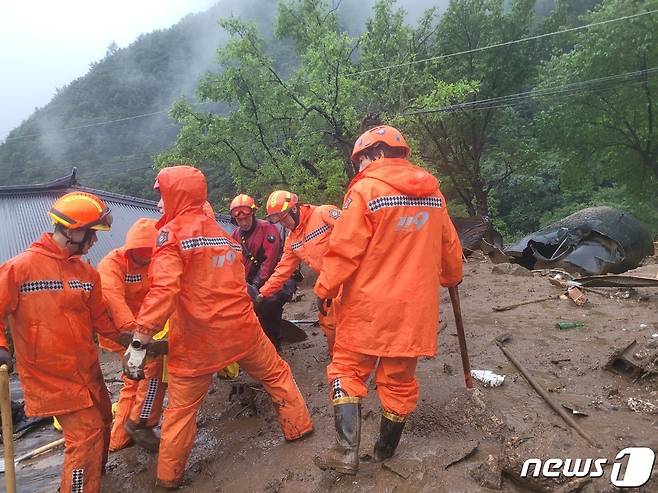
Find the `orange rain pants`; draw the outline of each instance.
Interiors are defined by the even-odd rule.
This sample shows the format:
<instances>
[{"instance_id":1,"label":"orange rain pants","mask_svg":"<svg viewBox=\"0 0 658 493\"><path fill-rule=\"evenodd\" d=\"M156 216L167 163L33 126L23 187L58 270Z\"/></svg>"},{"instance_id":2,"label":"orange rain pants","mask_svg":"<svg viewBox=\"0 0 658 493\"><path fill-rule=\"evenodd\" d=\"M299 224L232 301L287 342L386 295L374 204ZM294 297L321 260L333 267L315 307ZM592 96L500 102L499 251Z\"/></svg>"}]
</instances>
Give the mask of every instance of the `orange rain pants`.
<instances>
[{"instance_id":1,"label":"orange rain pants","mask_svg":"<svg viewBox=\"0 0 658 493\"><path fill-rule=\"evenodd\" d=\"M332 361L327 368L327 375L330 388L330 400L342 397L355 397L364 398L368 393L367 380L371 372L375 369L375 380L377 392L383 410L401 417L405 417L415 410L419 394L418 385L415 375L417 357L381 357L350 351L336 345Z\"/></svg>"},{"instance_id":2,"label":"orange rain pants","mask_svg":"<svg viewBox=\"0 0 658 493\"><path fill-rule=\"evenodd\" d=\"M332 304L328 308L324 307L327 315L322 315L322 313L318 313L319 325L327 340L329 355L332 356L336 337L336 323L335 306L338 300L333 300Z\"/></svg>"},{"instance_id":3,"label":"orange rain pants","mask_svg":"<svg viewBox=\"0 0 658 493\"><path fill-rule=\"evenodd\" d=\"M166 385L162 382L163 364L163 358L159 357L146 364L144 369L145 378L139 381L134 381L122 375L124 385L121 390L113 423L109 448L112 453L129 445L132 440L125 430L125 423L129 420L139 428L152 428L158 425L161 417Z\"/></svg>"},{"instance_id":4,"label":"orange rain pants","mask_svg":"<svg viewBox=\"0 0 658 493\"><path fill-rule=\"evenodd\" d=\"M191 451L196 433L196 421L197 415L212 382L212 373L198 376L182 376L169 373L168 379L169 402L164 412L157 470L157 478L165 483L177 484L182 480L187 460ZM252 352L238 361L241 368L253 378L261 382L273 401L285 439L290 441L301 437L312 430L312 422L303 398L295 382L289 365L279 357L274 346L261 330Z\"/></svg>"},{"instance_id":5,"label":"orange rain pants","mask_svg":"<svg viewBox=\"0 0 658 493\"><path fill-rule=\"evenodd\" d=\"M66 493L99 493L101 484L101 478L107 459L107 454L112 422L111 402L105 383L101 380L90 383L87 388L93 403L91 407L56 416L63 429L63 433L65 441L65 453L59 492Z\"/></svg>"}]
</instances>

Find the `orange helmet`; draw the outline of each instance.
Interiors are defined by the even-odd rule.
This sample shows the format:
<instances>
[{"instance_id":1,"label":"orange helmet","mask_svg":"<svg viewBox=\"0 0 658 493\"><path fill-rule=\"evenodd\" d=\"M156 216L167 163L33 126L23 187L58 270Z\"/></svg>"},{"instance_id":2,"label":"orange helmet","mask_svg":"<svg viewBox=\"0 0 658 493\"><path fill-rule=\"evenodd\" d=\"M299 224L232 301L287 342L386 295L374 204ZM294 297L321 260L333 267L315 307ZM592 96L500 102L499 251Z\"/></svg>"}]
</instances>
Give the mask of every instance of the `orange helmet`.
<instances>
[{"instance_id":1,"label":"orange helmet","mask_svg":"<svg viewBox=\"0 0 658 493\"><path fill-rule=\"evenodd\" d=\"M404 150L403 158L408 155L410 151L409 147L401 133L394 127L386 125L382 125L373 128L363 133L356 141L352 152L351 159L353 162L358 164L358 155L378 143L382 143L394 148L400 148Z\"/></svg>"},{"instance_id":2,"label":"orange helmet","mask_svg":"<svg viewBox=\"0 0 658 493\"><path fill-rule=\"evenodd\" d=\"M80 191L67 193L56 201L48 213L54 224L60 224L71 230L82 229L89 229L105 231L110 230L112 222L112 216L110 210L102 200L93 194Z\"/></svg>"},{"instance_id":3,"label":"orange helmet","mask_svg":"<svg viewBox=\"0 0 658 493\"><path fill-rule=\"evenodd\" d=\"M298 197L296 194L283 190L277 190L271 193L267 201L267 212L268 216L274 214L288 211L298 203Z\"/></svg>"},{"instance_id":4,"label":"orange helmet","mask_svg":"<svg viewBox=\"0 0 658 493\"><path fill-rule=\"evenodd\" d=\"M230 205L230 212L232 213L234 209L243 208L249 209L250 212L255 212L258 208L255 203L254 199L250 196L245 194L238 194L232 201Z\"/></svg>"}]
</instances>

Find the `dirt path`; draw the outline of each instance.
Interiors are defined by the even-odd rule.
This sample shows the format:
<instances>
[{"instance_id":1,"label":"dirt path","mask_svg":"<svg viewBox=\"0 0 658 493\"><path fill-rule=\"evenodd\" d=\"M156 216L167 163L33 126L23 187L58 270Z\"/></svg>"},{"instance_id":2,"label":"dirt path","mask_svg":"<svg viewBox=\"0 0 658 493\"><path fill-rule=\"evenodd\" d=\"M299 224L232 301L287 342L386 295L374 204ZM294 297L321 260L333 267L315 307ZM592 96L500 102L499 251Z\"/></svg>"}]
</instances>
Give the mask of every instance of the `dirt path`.
<instances>
[{"instance_id":1,"label":"dirt path","mask_svg":"<svg viewBox=\"0 0 658 493\"><path fill-rule=\"evenodd\" d=\"M291 365L314 418L315 434L297 443L284 442L267 396L256 385L252 408L226 401L232 384L216 380L200 414L198 434L181 491L198 492L357 492L483 492L498 489L506 492L553 491L566 479L544 480L533 478L517 483L522 462L529 458L607 458L611 463L618 451L628 446L648 446L658 451L658 415L632 411L627 403L630 397L658 404L658 379L637 383L603 369L612 350L634 340L658 334L658 290L639 289L634 297L622 299L590 295L586 307L578 307L568 300L553 300L495 313L492 307L560 293L540 275L495 274L489 261L470 259L465 266L465 279L460 289L472 367L508 375L500 388L480 388L474 399L464 389L457 338L447 292L443 293L443 316L439 357L421 360L417 369L422 394L417 410L410 418L395 458L382 465L363 461L358 476L348 477L320 471L312 463L314 455L333 443L333 419L324 372L328 360L321 330L309 327L309 340L283 349L283 356ZM134 447L111 455L103 488L104 493L153 491L156 458ZM493 343L495 335L512 333L509 349L557 400L588 415L576 418L582 427L602 444L600 451L591 447L550 410ZM374 390L364 402L361 455L370 454L378 433L379 407ZM288 319L314 317L312 292L306 286L301 300L286 306ZM616 491L609 482L609 466L605 476L583 486L584 493ZM112 391L118 391L116 362L104 357L104 367ZM585 322L585 327L559 331L554 323L565 320ZM658 265L653 261L631 273L655 277ZM658 465L651 480L641 491L658 491Z\"/></svg>"}]
</instances>

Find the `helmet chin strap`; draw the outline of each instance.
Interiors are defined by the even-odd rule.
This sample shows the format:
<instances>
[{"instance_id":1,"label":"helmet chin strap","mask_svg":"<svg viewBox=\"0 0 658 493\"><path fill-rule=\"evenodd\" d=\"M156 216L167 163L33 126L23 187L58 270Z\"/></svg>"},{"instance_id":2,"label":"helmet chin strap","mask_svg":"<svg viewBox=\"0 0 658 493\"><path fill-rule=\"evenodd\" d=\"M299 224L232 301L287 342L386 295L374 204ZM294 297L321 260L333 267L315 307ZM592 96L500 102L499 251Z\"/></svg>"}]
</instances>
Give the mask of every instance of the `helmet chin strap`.
<instances>
[{"instance_id":1,"label":"helmet chin strap","mask_svg":"<svg viewBox=\"0 0 658 493\"><path fill-rule=\"evenodd\" d=\"M290 218L291 216L295 224L295 229L299 224L300 214L300 210L298 206L296 206L295 209L290 211Z\"/></svg>"},{"instance_id":2,"label":"helmet chin strap","mask_svg":"<svg viewBox=\"0 0 658 493\"><path fill-rule=\"evenodd\" d=\"M67 247L69 244L77 246L77 250L72 255L79 254L83 254L83 249L85 245L90 242L93 235L93 229L88 229L86 230L82 240L78 242L72 240L71 236L66 232L71 230L64 229L61 233L67 238Z\"/></svg>"}]
</instances>

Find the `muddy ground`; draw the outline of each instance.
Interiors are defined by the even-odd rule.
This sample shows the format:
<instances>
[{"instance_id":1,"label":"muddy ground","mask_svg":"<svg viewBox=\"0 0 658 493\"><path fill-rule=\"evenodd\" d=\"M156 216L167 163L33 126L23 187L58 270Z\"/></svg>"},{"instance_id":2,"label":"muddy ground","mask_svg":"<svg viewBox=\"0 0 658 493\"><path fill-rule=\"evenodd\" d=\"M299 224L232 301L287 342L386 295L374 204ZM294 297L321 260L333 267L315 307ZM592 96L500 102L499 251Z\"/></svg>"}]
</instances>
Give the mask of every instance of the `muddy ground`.
<instances>
[{"instance_id":1,"label":"muddy ground","mask_svg":"<svg viewBox=\"0 0 658 493\"><path fill-rule=\"evenodd\" d=\"M507 376L502 387L486 388L476 382L475 396L465 391L457 338L447 292L442 293L443 318L439 337L440 355L418 362L421 397L416 411L409 419L396 456L382 465L367 461L378 433L379 407L374 387L364 403L360 474L351 478L317 470L312 461L315 454L333 444L333 419L324 372L328 359L323 335L318 328L306 326L310 337L304 342L284 347L281 355L290 363L314 419L315 433L299 442L286 443L281 435L269 400L259 387L242 375L239 381L252 387L253 402L228 401L232 382L215 380L198 420L199 430L181 491L198 492L416 492L557 491L614 492L609 478L611 466L605 468L606 474L586 484L557 479L519 479L521 466L527 458L607 458L610 465L621 448L644 445L658 451L658 416L653 409L635 412L627 405L630 397L658 405L658 378L636 382L603 369L612 351L634 340L658 339L658 289L637 289L629 298L589 294L589 302L582 308L567 300L552 300L495 313L492 307L560 293L545 277L522 270L510 273L494 273L488 258L470 258L465 265L465 278L460 290L472 369L489 369ZM133 446L111 455L102 492L153 492L156 457ZM492 341L501 333L513 334L507 346L557 401L586 414L574 418L600 444L598 450L587 443L544 403ZM61 451L31 462L19 472L19 491L56 491L55 465L61 460ZM300 299L285 308L288 319L314 318L314 299L308 285L300 291ZM118 365L110 356L102 355L103 366L110 389L115 397L120 387ZM658 270L656 259L650 259L632 274L655 277ZM638 491L658 492L658 466L654 466L653 477ZM554 327L557 321L581 321L586 326L563 331ZM55 433L45 428L32 434L31 442L49 441ZM616 289L601 289L612 296ZM19 451L30 448L18 442Z\"/></svg>"}]
</instances>

